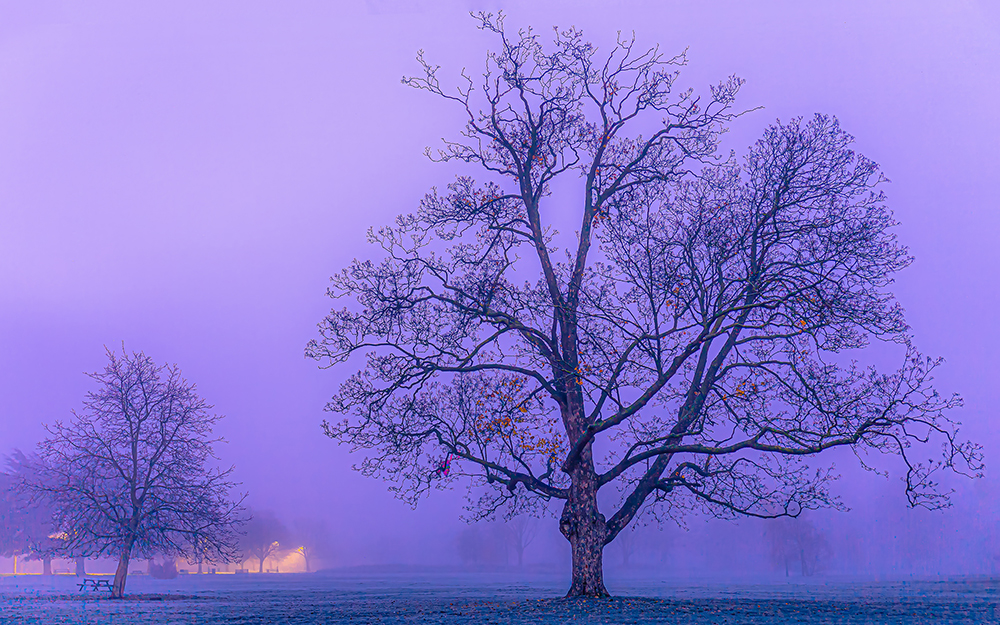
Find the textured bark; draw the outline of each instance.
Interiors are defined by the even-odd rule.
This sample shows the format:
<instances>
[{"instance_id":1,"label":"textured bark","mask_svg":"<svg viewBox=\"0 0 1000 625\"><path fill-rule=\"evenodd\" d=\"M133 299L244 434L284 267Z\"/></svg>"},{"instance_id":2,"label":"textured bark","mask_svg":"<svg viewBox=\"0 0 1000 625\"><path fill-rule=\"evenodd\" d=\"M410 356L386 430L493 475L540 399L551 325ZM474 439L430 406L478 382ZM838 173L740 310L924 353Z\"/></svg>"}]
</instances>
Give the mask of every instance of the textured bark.
<instances>
[{"instance_id":1,"label":"textured bark","mask_svg":"<svg viewBox=\"0 0 1000 625\"><path fill-rule=\"evenodd\" d=\"M605 531L605 520L593 503L583 502L578 505L571 501L566 504L560 524L560 529L570 542L572 553L572 582L566 597L586 596L591 597L605 597L609 595L603 581L603 552Z\"/></svg>"},{"instance_id":2,"label":"textured bark","mask_svg":"<svg viewBox=\"0 0 1000 625\"><path fill-rule=\"evenodd\" d=\"M52 575L52 570L51 565L52 559L49 557L43 557L43 575L47 576Z\"/></svg>"},{"instance_id":3,"label":"textured bark","mask_svg":"<svg viewBox=\"0 0 1000 625\"><path fill-rule=\"evenodd\" d=\"M123 597L127 576L131 550L133 545L129 541L122 550L112 586L111 598L118 599Z\"/></svg>"},{"instance_id":4,"label":"textured bark","mask_svg":"<svg viewBox=\"0 0 1000 625\"><path fill-rule=\"evenodd\" d=\"M86 575L85 566L85 558L81 557L77 557L75 560L75 576L82 576Z\"/></svg>"},{"instance_id":5,"label":"textured bark","mask_svg":"<svg viewBox=\"0 0 1000 625\"><path fill-rule=\"evenodd\" d=\"M598 485L589 445L571 475L572 483L569 496L560 520L560 530L570 543L572 552L572 581L567 597L603 597L610 596L603 582L603 550L607 534L606 518L599 511L597 500Z\"/></svg>"}]
</instances>

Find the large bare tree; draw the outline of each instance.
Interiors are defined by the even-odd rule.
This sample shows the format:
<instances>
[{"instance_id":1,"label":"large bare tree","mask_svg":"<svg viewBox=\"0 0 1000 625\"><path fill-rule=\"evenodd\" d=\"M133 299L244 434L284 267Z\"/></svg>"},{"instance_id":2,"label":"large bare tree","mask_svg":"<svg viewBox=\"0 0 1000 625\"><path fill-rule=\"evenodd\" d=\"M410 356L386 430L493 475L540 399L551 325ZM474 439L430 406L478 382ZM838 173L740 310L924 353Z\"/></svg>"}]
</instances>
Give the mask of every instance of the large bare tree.
<instances>
[{"instance_id":1,"label":"large bare tree","mask_svg":"<svg viewBox=\"0 0 1000 625\"><path fill-rule=\"evenodd\" d=\"M235 560L242 498L232 499L230 493L235 486L229 479L232 470L215 467L213 427L219 418L175 366L157 365L144 353L118 354L108 350L109 362L103 372L89 374L100 386L87 394L81 413L74 412L72 421L46 426L49 436L38 444L38 461L33 471L38 478L25 483L30 490L49 501L54 509L54 522L62 538L58 551L62 555L111 556L119 558L112 589L114 599L123 596L130 558L190 554L193 549L213 560Z\"/></svg>"},{"instance_id":2,"label":"large bare tree","mask_svg":"<svg viewBox=\"0 0 1000 625\"><path fill-rule=\"evenodd\" d=\"M626 37L601 57L577 30L556 31L550 45L530 30L507 33L501 17L479 14L479 27L497 38L480 78L464 73L458 88L447 88L420 54L423 74L403 82L442 98L465 117L465 130L432 158L479 166L485 180L464 177L424 198L418 211L370 234L382 258L355 262L333 278L329 295L353 301L325 318L306 353L329 366L358 366L327 407L346 418L324 423L328 436L368 452L358 469L393 481L396 494L412 502L435 486L470 477L478 513L514 515L548 500L564 501L559 527L572 546L572 595L605 596L601 551L643 510L669 514L694 506L722 516L795 516L803 510L839 504L828 488L835 475L805 462L812 455L835 447L900 456L910 504L934 507L946 503L933 478L942 467L974 473L981 467L978 446L960 442L946 410L959 405L958 397L940 397L929 384L936 364L911 348L902 312L886 287L910 259L891 231L894 221L877 186L884 180L876 164L851 150L852 138L829 116L773 124L741 160L718 155L719 136L733 119L739 78L726 79L701 96L676 88L677 70L686 60L639 48ZM847 357L874 340L898 344L903 366L887 374L853 364ZM945 455L928 464L916 461L910 445L939 437ZM598 490L615 484L623 494L607 515L598 506Z\"/></svg>"}]
</instances>

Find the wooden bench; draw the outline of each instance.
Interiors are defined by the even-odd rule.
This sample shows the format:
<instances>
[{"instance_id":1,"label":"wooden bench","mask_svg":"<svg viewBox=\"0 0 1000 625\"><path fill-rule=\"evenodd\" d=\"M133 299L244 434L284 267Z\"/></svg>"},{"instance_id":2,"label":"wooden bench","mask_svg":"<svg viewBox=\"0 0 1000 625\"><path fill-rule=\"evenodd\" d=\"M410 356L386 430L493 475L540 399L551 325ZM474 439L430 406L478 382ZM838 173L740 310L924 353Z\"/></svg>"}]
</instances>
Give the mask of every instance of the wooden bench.
<instances>
[{"instance_id":1,"label":"wooden bench","mask_svg":"<svg viewBox=\"0 0 1000 625\"><path fill-rule=\"evenodd\" d=\"M105 589L110 592L112 589L112 584L110 580L104 579L98 579L84 578L79 585L79 590L100 590Z\"/></svg>"}]
</instances>

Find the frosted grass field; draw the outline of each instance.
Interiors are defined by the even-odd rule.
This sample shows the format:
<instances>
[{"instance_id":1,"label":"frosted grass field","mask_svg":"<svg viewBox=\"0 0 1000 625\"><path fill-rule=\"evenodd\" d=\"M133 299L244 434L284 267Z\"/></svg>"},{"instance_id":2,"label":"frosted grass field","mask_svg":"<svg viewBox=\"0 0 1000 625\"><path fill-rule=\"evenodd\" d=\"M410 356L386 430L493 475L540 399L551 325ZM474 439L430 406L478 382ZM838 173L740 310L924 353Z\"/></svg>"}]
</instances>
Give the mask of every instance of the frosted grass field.
<instances>
[{"instance_id":1,"label":"frosted grass field","mask_svg":"<svg viewBox=\"0 0 1000 625\"><path fill-rule=\"evenodd\" d=\"M130 577L125 601L112 601L94 592L80 593L77 577L0 576L0 623L93 624L245 623L448 624L676 623L789 624L794 623L907 624L940 623L1000 623L999 581L978 579L905 582L836 581L820 579L750 583L694 582L643 577L609 576L608 585L615 600L559 600L568 585L563 575L513 572L486 573L422 570L353 569L313 574L181 576L174 580L156 580L142 576Z\"/></svg>"}]
</instances>

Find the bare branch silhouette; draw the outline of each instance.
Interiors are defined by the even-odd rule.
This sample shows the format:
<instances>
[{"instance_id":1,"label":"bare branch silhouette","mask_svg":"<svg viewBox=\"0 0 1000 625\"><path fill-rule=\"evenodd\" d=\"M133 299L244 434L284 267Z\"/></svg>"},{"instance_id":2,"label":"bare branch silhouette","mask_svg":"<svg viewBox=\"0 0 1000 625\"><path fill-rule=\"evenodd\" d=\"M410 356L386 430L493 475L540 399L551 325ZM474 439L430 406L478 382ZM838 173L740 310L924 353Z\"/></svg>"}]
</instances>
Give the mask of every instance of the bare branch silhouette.
<instances>
[{"instance_id":1,"label":"bare branch silhouette","mask_svg":"<svg viewBox=\"0 0 1000 625\"><path fill-rule=\"evenodd\" d=\"M875 163L851 150L852 139L832 117L821 115L772 125L739 163L716 152L720 135L739 114L732 106L742 80L730 77L701 96L674 88L685 55L669 57L624 38L601 58L578 30L556 31L549 46L531 30L508 33L501 17L478 13L479 27L497 37L483 75L451 91L421 54L423 75L403 81L455 105L467 124L434 158L475 164L485 169L486 183L464 177L424 198L417 211L369 234L382 258L356 261L332 279L329 295L351 303L325 317L306 353L328 366L358 366L326 407L346 418L323 423L328 436L368 453L357 469L390 480L397 495L412 503L430 489L465 479L484 496L473 503L481 517L502 509L513 517L545 500L565 500L559 527L573 547L572 595L605 595L600 552L647 506L698 507L720 516L794 517L804 510L840 504L828 491L834 472L809 466L805 458L838 446L901 457L910 504L937 507L947 503L935 480L941 468L975 475L982 466L978 445L961 441L947 411L961 404L958 397L940 397L930 384L939 361L923 357L911 346L902 312L887 288L911 259L890 230L895 224L879 187L884 179ZM888 375L835 357L875 340L906 345L902 368ZM555 213L575 203L575 242L556 260ZM625 490L621 503L607 518L598 508L597 491L613 482ZM932 439L943 446L943 456L929 463L918 463L913 451ZM603 436L610 455L595 460L592 444Z\"/></svg>"}]
</instances>

